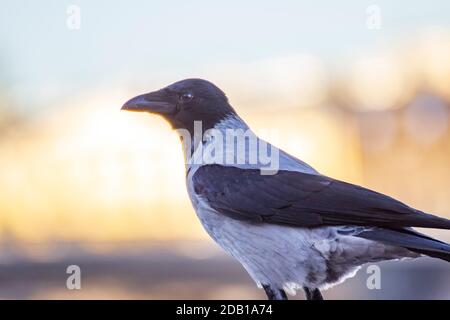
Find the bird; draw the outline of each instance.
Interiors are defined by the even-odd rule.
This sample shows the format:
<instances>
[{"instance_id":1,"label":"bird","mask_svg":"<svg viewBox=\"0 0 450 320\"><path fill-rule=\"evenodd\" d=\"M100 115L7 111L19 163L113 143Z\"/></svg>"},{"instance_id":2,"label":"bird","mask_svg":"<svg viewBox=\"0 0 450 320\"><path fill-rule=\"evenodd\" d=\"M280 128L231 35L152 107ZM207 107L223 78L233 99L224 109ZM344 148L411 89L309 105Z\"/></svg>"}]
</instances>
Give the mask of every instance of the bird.
<instances>
[{"instance_id":1,"label":"bird","mask_svg":"<svg viewBox=\"0 0 450 320\"><path fill-rule=\"evenodd\" d=\"M413 229L414 227L444 229L450 229L450 220L415 209L387 195L353 184L331 178L316 171L313 167L260 138L255 134L233 108L224 92L211 82L196 77L175 82L159 90L136 96L125 103L121 109L160 115L179 133L185 156L186 187L195 212L204 228L213 240L242 265L259 288L264 290L269 300L287 300L287 294L294 294L299 290L303 290L307 300L323 300L322 291L353 277L363 264L389 260L413 259L424 256L450 261L450 245ZM237 153L237 139L226 139L227 133L244 132L244 143ZM251 156L261 151L260 145L270 151L271 163Z\"/></svg>"}]
</instances>

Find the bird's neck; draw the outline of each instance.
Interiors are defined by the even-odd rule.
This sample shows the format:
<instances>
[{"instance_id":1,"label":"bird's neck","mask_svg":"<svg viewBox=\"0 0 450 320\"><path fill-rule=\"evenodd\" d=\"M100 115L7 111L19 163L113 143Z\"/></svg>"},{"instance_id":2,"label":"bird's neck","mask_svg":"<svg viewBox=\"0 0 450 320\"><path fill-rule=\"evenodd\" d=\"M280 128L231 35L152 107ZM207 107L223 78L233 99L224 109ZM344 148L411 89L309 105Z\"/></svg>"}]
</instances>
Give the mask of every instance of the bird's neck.
<instances>
[{"instance_id":1,"label":"bird's neck","mask_svg":"<svg viewBox=\"0 0 450 320\"><path fill-rule=\"evenodd\" d=\"M278 170L279 158L279 150L275 147L263 140L257 137L254 132L250 130L243 120L236 116L229 117L218 123L214 127L204 131L200 129L200 124L197 124L194 136L188 135L186 130L181 136L187 173L200 166L210 164L219 164L225 166L232 166L274 171L273 169Z\"/></svg>"},{"instance_id":2,"label":"bird's neck","mask_svg":"<svg viewBox=\"0 0 450 320\"><path fill-rule=\"evenodd\" d=\"M223 136L222 144L225 145L225 141L227 130L237 130L246 131L250 130L247 124L237 115L230 115L211 126L208 122L205 126L205 122L200 120L193 122L189 129L184 128L176 129L177 133L179 134L186 163L191 159L198 150L214 142L221 143L221 142L216 140Z\"/></svg>"}]
</instances>

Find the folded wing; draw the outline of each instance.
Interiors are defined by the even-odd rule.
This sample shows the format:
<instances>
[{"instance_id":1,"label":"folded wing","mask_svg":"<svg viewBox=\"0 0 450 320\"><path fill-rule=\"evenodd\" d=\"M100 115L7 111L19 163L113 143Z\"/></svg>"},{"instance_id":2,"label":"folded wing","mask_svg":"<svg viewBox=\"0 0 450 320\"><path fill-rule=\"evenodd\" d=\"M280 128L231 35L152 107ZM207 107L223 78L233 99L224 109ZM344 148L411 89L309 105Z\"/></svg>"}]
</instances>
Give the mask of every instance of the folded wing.
<instances>
[{"instance_id":1,"label":"folded wing","mask_svg":"<svg viewBox=\"0 0 450 320\"><path fill-rule=\"evenodd\" d=\"M339 225L357 225L371 227L380 227L394 229L408 227L421 227L450 229L450 220L445 219L421 212L406 205L390 197L353 184L342 182L325 176L282 170L274 175L261 175L258 169L243 169L213 164L200 167L194 175L193 180L195 192L219 213L235 219L258 223L282 224L303 227L313 227Z\"/></svg>"}]
</instances>

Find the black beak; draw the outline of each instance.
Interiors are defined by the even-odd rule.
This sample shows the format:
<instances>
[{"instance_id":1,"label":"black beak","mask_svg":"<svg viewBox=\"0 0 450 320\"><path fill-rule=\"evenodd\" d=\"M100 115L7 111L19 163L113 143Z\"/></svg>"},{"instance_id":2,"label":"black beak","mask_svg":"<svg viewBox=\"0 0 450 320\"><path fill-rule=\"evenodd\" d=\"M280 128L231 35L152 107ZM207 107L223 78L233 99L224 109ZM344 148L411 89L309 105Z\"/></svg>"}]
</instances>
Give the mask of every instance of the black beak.
<instances>
[{"instance_id":1,"label":"black beak","mask_svg":"<svg viewBox=\"0 0 450 320\"><path fill-rule=\"evenodd\" d=\"M128 101L122 106L121 110L133 111L142 112L147 112L161 114L170 114L175 111L176 107L173 103L169 102L166 95L161 90L137 96L133 98Z\"/></svg>"}]
</instances>

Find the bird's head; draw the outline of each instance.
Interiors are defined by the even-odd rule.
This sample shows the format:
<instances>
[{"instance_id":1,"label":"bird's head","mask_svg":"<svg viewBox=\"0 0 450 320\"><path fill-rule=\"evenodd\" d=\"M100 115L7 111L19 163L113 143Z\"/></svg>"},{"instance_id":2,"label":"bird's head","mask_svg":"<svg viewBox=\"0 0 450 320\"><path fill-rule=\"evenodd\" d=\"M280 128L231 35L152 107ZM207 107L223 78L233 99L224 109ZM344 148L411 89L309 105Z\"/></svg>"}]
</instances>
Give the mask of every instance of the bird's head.
<instances>
[{"instance_id":1,"label":"bird's head","mask_svg":"<svg viewBox=\"0 0 450 320\"><path fill-rule=\"evenodd\" d=\"M203 131L213 127L215 124L227 117L236 114L234 110L228 102L228 100L224 93L220 89L210 82L202 79L185 79L172 84L160 90L137 96L128 101L123 105L122 110L146 112L162 115L171 124L174 129L186 129L190 131L193 129L194 121L202 121Z\"/></svg>"}]
</instances>

